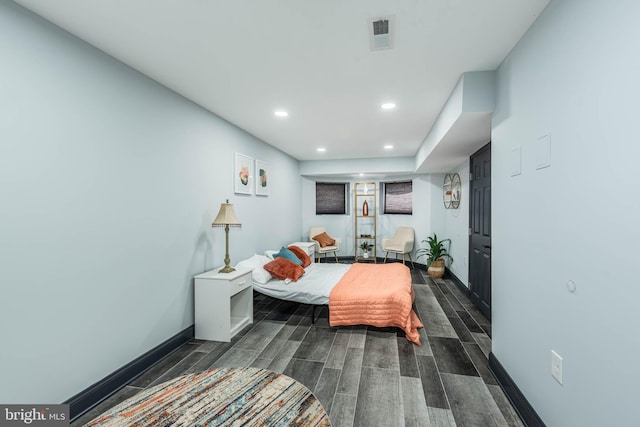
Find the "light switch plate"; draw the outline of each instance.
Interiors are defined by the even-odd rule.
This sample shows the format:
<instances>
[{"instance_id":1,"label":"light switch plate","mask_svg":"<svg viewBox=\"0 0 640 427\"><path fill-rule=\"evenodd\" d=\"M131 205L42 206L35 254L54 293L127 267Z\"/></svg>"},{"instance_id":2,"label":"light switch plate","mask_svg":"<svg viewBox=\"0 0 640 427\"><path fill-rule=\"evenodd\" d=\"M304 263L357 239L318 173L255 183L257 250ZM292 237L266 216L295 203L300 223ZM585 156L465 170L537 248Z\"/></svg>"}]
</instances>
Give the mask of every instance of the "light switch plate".
<instances>
[{"instance_id":1,"label":"light switch plate","mask_svg":"<svg viewBox=\"0 0 640 427\"><path fill-rule=\"evenodd\" d=\"M551 375L559 384L563 385L563 358L557 353L553 350L551 350Z\"/></svg>"},{"instance_id":2,"label":"light switch plate","mask_svg":"<svg viewBox=\"0 0 640 427\"><path fill-rule=\"evenodd\" d=\"M550 166L550 134L547 134L537 139L535 146L536 160L536 169L542 169Z\"/></svg>"}]
</instances>

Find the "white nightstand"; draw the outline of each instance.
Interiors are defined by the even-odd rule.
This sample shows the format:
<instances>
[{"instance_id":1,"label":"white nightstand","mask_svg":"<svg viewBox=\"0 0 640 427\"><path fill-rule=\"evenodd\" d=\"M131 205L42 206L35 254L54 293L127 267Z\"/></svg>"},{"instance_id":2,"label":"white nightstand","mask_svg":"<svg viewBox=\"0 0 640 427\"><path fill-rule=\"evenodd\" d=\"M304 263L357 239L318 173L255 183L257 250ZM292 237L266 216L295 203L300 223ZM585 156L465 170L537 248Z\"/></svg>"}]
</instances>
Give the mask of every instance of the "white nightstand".
<instances>
[{"instance_id":1,"label":"white nightstand","mask_svg":"<svg viewBox=\"0 0 640 427\"><path fill-rule=\"evenodd\" d=\"M194 276L195 284L195 338L199 339L228 342L243 328L253 322L253 298L252 275L251 270L239 270L229 273L218 273L219 268Z\"/></svg>"},{"instance_id":2,"label":"white nightstand","mask_svg":"<svg viewBox=\"0 0 640 427\"><path fill-rule=\"evenodd\" d=\"M294 242L289 244L289 246L293 245L299 247L306 252L309 257L311 258L311 263L315 262L315 243L311 242Z\"/></svg>"}]
</instances>

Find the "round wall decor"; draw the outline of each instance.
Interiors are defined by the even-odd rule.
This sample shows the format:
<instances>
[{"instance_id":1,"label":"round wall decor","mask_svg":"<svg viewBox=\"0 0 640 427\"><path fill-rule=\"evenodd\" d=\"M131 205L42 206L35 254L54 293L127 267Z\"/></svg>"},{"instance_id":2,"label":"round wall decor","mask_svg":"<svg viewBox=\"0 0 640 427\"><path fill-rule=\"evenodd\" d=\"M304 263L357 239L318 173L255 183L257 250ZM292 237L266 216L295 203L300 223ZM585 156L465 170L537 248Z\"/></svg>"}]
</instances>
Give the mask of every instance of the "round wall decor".
<instances>
[{"instance_id":1,"label":"round wall decor","mask_svg":"<svg viewBox=\"0 0 640 427\"><path fill-rule=\"evenodd\" d=\"M460 177L458 173L454 173L452 174L446 174L444 179L443 188L443 197L444 207L447 209L458 209L460 204L461 196L461 181Z\"/></svg>"}]
</instances>

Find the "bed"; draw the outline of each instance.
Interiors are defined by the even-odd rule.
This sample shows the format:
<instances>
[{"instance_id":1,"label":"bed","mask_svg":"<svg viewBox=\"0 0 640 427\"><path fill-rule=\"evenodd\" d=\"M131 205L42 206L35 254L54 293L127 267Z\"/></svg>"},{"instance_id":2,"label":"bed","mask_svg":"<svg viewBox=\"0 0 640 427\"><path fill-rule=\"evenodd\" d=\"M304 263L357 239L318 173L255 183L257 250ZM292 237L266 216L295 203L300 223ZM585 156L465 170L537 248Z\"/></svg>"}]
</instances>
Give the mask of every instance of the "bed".
<instances>
[{"instance_id":1,"label":"bed","mask_svg":"<svg viewBox=\"0 0 640 427\"><path fill-rule=\"evenodd\" d=\"M329 295L332 289L349 269L351 265L345 264L329 264L313 263L305 268L305 274L297 281L272 279L265 283L254 280L254 289L261 293L278 299L316 305L328 305L329 301Z\"/></svg>"},{"instance_id":2,"label":"bed","mask_svg":"<svg viewBox=\"0 0 640 427\"><path fill-rule=\"evenodd\" d=\"M408 340L419 345L421 340L417 329L423 326L412 307L414 296L409 268L399 263L383 264L327 264L313 263L304 268L303 274L295 281L288 279L275 279L265 280L263 268L259 265L254 265L254 289L261 293L278 299L308 304L329 306L329 322L331 326L343 326L364 324L379 327L395 326L403 330Z\"/></svg>"}]
</instances>

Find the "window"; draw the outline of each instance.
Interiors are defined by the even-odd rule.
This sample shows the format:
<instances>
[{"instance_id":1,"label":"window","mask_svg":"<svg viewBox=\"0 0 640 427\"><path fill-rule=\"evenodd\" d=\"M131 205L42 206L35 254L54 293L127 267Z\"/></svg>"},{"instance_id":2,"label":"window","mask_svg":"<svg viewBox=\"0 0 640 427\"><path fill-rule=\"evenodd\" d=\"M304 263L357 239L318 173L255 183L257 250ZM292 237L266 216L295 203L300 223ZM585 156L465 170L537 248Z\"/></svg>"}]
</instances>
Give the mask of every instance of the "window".
<instances>
[{"instance_id":1,"label":"window","mask_svg":"<svg viewBox=\"0 0 640 427\"><path fill-rule=\"evenodd\" d=\"M412 215L412 181L405 181L403 182L389 182L383 183L383 214L405 214Z\"/></svg>"},{"instance_id":2,"label":"window","mask_svg":"<svg viewBox=\"0 0 640 427\"><path fill-rule=\"evenodd\" d=\"M347 212L347 201L348 183L326 183L316 182L316 214L334 214L345 215Z\"/></svg>"}]
</instances>

